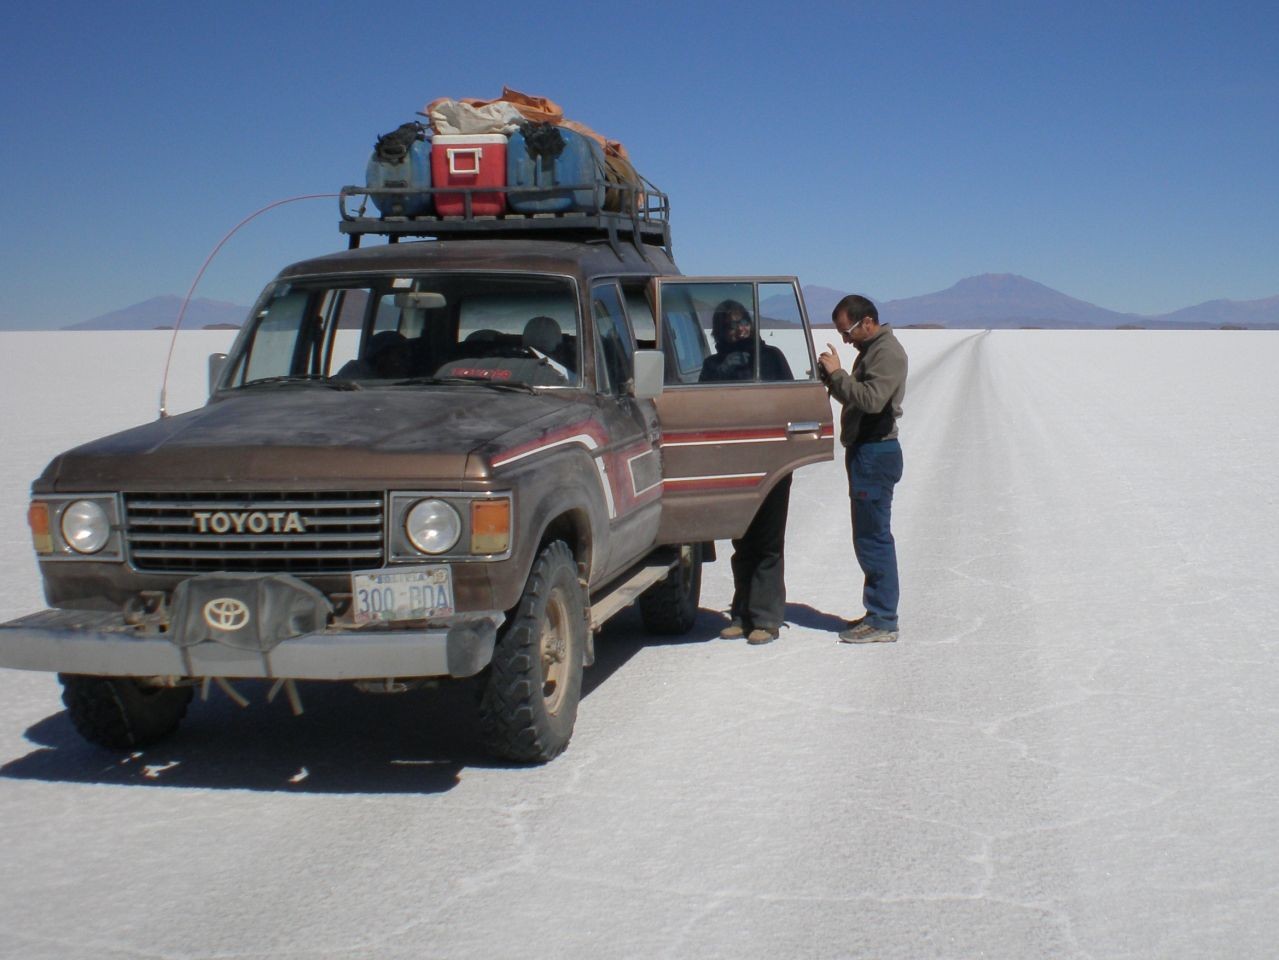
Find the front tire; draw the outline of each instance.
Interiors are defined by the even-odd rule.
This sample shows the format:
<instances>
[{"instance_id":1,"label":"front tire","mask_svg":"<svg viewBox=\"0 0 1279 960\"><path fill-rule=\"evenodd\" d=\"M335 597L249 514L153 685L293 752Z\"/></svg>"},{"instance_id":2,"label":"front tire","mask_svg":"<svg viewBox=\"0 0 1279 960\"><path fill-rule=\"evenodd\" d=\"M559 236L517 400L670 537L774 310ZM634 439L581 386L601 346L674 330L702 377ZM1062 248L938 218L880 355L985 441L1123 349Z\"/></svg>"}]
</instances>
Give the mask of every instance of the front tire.
<instances>
[{"instance_id":1,"label":"front tire","mask_svg":"<svg viewBox=\"0 0 1279 960\"><path fill-rule=\"evenodd\" d=\"M62 699L75 730L87 741L110 750L128 750L156 743L172 734L180 724L193 697L191 687L166 687L145 685L132 678L58 674L63 687Z\"/></svg>"},{"instance_id":2,"label":"front tire","mask_svg":"<svg viewBox=\"0 0 1279 960\"><path fill-rule=\"evenodd\" d=\"M572 552L561 540L544 547L535 562L515 613L498 639L480 702L480 733L487 749L498 757L518 762L533 763L550 761L567 747L574 728L581 687L586 632L585 599Z\"/></svg>"},{"instance_id":3,"label":"front tire","mask_svg":"<svg viewBox=\"0 0 1279 960\"><path fill-rule=\"evenodd\" d=\"M667 576L640 595L639 604L642 622L650 633L669 636L685 635L693 627L699 607L702 570L701 544L687 544L680 547L680 559Z\"/></svg>"}]
</instances>

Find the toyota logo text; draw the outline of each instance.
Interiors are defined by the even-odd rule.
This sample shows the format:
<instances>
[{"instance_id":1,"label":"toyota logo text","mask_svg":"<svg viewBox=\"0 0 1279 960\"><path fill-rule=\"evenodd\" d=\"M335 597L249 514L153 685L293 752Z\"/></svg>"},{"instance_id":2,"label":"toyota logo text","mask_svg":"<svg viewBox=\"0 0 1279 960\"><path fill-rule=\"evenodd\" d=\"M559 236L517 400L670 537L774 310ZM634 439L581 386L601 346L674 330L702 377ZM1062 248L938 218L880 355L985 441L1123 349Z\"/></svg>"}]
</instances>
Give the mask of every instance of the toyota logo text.
<instances>
[{"instance_id":1,"label":"toyota logo text","mask_svg":"<svg viewBox=\"0 0 1279 960\"><path fill-rule=\"evenodd\" d=\"M304 533L306 528L299 511L260 511L195 511L192 515L197 533L203 534L210 533L219 534L234 533L239 534Z\"/></svg>"}]
</instances>

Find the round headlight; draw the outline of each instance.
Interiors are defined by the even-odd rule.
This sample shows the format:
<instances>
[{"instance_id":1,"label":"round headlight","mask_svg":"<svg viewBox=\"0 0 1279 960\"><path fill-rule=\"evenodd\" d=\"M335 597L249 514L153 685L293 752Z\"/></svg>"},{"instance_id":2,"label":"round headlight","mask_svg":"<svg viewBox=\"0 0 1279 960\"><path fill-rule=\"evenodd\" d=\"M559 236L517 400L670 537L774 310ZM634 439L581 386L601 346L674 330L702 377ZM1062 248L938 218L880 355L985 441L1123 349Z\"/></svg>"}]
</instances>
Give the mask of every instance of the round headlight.
<instances>
[{"instance_id":1,"label":"round headlight","mask_svg":"<svg viewBox=\"0 0 1279 960\"><path fill-rule=\"evenodd\" d=\"M64 540L76 553L91 554L100 551L106 544L110 535L110 525L106 512L97 502L86 500L79 500L70 504L63 510L61 518L61 532Z\"/></svg>"},{"instance_id":2,"label":"round headlight","mask_svg":"<svg viewBox=\"0 0 1279 960\"><path fill-rule=\"evenodd\" d=\"M417 502L409 511L405 520L405 531L410 541L416 549L428 554L438 554L446 552L457 543L461 533L461 520L456 510L443 501L432 499Z\"/></svg>"}]
</instances>

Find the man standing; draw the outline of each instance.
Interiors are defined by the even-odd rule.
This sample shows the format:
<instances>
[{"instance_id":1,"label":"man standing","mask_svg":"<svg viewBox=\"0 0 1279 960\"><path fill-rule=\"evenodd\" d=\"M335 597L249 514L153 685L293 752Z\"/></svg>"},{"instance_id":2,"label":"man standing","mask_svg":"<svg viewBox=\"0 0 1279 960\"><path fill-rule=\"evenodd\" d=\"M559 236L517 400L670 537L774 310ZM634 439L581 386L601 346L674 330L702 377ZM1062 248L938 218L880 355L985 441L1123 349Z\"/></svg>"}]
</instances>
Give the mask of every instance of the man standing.
<instances>
[{"instance_id":1,"label":"man standing","mask_svg":"<svg viewBox=\"0 0 1279 960\"><path fill-rule=\"evenodd\" d=\"M902 477L903 461L897 430L907 377L907 355L888 325L880 325L877 307L865 296L848 295L837 304L832 313L833 324L843 340L858 350L851 374L843 370L833 344L819 356L820 374L830 394L842 404L840 440L845 448L845 461L849 479L855 554L864 575L863 604L867 612L838 634L841 643L893 642L898 638L899 583L895 544L891 529L891 508L894 486Z\"/></svg>"}]
</instances>

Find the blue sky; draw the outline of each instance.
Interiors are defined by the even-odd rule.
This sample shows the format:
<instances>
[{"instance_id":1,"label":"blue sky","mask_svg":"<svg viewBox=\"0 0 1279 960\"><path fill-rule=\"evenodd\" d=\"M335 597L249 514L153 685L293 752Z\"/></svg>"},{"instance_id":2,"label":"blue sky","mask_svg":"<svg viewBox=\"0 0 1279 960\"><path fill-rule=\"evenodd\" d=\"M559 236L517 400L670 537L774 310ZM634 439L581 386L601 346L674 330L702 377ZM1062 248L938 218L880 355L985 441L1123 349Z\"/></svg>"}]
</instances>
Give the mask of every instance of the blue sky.
<instances>
[{"instance_id":1,"label":"blue sky","mask_svg":"<svg viewBox=\"0 0 1279 960\"><path fill-rule=\"evenodd\" d=\"M60 327L161 294L183 295L212 246L241 218L273 200L360 182L375 135L392 129L436 96L497 96L503 84L556 99L570 116L626 143L639 170L671 195L675 255L686 273L779 273L888 300L932 292L976 273L1018 273L1107 308L1151 315L1216 298L1255 299L1279 293L1279 7L1259 4L974 4L791 3L769 7L661 2L644 4L59 3L9 8L0 86L4 123L0 171L10 190L0 218L4 249L0 286L0 328ZM335 200L281 206L238 232L207 271L196 295L247 304L284 263L342 247Z\"/></svg>"}]
</instances>

